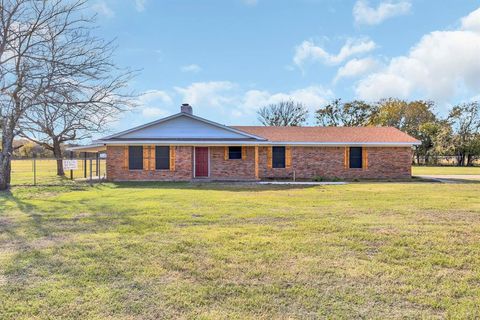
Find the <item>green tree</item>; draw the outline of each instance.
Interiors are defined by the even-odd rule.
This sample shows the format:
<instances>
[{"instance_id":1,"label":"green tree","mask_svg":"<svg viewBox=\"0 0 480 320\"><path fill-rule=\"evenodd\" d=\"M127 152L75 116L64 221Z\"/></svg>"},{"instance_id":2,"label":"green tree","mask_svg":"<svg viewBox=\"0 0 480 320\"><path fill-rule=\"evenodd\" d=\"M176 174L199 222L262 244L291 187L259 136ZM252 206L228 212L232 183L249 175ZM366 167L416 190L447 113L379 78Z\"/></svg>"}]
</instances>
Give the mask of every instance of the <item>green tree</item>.
<instances>
[{"instance_id":1,"label":"green tree","mask_svg":"<svg viewBox=\"0 0 480 320\"><path fill-rule=\"evenodd\" d=\"M480 106L478 102L471 102L457 105L453 107L450 112L447 119L451 126L453 131L452 140L452 147L457 159L457 164L460 166L469 165L473 165L473 161L480 156Z\"/></svg>"},{"instance_id":2,"label":"green tree","mask_svg":"<svg viewBox=\"0 0 480 320\"><path fill-rule=\"evenodd\" d=\"M376 107L363 101L357 100L349 102L344 102L340 99L336 99L315 112L316 123L322 126L363 126L368 125L370 117L376 112Z\"/></svg>"},{"instance_id":3,"label":"green tree","mask_svg":"<svg viewBox=\"0 0 480 320\"><path fill-rule=\"evenodd\" d=\"M421 145L416 147L414 153L419 163L420 156L425 156L428 160L428 156L434 147L433 143L434 137L431 135L436 132L435 128L437 127L436 123L439 121L434 112L435 108L435 103L431 101L426 101L420 100L408 102L404 100L390 98L390 99L381 100L378 104L378 107L368 122L372 125L388 126L395 127L404 132L405 132L421 141Z\"/></svg>"}]
</instances>

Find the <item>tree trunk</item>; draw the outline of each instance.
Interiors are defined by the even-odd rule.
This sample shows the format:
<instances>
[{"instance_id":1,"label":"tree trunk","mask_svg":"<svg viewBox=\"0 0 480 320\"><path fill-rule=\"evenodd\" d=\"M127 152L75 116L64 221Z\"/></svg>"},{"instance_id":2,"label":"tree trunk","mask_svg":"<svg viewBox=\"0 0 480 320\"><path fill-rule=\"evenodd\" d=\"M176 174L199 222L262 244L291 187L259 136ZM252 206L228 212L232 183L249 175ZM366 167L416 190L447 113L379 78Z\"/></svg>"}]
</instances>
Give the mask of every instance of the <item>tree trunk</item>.
<instances>
[{"instance_id":1,"label":"tree trunk","mask_svg":"<svg viewBox=\"0 0 480 320\"><path fill-rule=\"evenodd\" d=\"M457 157L457 166L462 166L464 165L465 155L464 156L463 152L457 152L456 159Z\"/></svg>"},{"instance_id":2,"label":"tree trunk","mask_svg":"<svg viewBox=\"0 0 480 320\"><path fill-rule=\"evenodd\" d=\"M54 157L56 158L57 166L57 175L60 176L65 176L64 170L63 167L63 157L60 143L56 140L54 138L53 143L53 149Z\"/></svg>"},{"instance_id":3,"label":"tree trunk","mask_svg":"<svg viewBox=\"0 0 480 320\"><path fill-rule=\"evenodd\" d=\"M7 190L10 186L11 174L10 176L11 168L11 156L13 152L13 131L9 130L10 127L5 120L2 126L2 148L0 152L0 190Z\"/></svg>"},{"instance_id":4,"label":"tree trunk","mask_svg":"<svg viewBox=\"0 0 480 320\"><path fill-rule=\"evenodd\" d=\"M468 154L467 157L467 161L466 165L469 166L473 166L473 162L474 158L473 154Z\"/></svg>"}]
</instances>

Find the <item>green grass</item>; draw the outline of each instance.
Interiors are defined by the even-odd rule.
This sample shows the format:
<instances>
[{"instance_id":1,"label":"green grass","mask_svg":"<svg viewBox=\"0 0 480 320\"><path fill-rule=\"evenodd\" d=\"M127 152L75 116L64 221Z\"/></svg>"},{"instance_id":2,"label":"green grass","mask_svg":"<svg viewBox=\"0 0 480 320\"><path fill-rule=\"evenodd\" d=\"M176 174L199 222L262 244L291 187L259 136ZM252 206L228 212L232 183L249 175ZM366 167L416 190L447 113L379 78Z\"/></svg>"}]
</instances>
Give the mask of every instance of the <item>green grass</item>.
<instances>
[{"instance_id":1,"label":"green grass","mask_svg":"<svg viewBox=\"0 0 480 320\"><path fill-rule=\"evenodd\" d=\"M480 184L396 183L369 183L301 188L288 188L280 186L229 186L218 184L130 184L82 186L15 188L9 193L0 194L0 319L44 318L139 319L174 318L199 319L346 318L480 318Z\"/></svg>"},{"instance_id":2,"label":"green grass","mask_svg":"<svg viewBox=\"0 0 480 320\"><path fill-rule=\"evenodd\" d=\"M70 176L70 171L66 171L66 178L57 176L56 160L48 159L36 159L36 182L34 175L34 164L33 159L29 159L25 160L13 160L12 163L11 185L33 185L35 181L38 185L61 184L68 183L68 179ZM74 179L83 178L84 176L84 163L82 160L78 160L78 169L74 171ZM102 177L106 169L106 162L103 158L100 163L100 174ZM96 174L96 163L94 159L92 162L92 173L94 177ZM87 160L87 177L90 177L90 160Z\"/></svg>"},{"instance_id":3,"label":"green grass","mask_svg":"<svg viewBox=\"0 0 480 320\"><path fill-rule=\"evenodd\" d=\"M445 166L412 166L412 175L480 175L480 167L467 167Z\"/></svg>"}]
</instances>

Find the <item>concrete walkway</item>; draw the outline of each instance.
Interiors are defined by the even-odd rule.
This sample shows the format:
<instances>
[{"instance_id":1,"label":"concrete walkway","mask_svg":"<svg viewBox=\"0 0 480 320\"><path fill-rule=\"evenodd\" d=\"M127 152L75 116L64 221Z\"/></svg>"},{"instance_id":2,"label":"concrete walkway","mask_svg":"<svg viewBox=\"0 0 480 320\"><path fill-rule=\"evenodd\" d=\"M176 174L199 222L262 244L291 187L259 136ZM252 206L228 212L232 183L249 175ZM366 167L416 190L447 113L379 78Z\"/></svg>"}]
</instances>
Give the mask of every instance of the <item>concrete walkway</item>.
<instances>
[{"instance_id":1,"label":"concrete walkway","mask_svg":"<svg viewBox=\"0 0 480 320\"><path fill-rule=\"evenodd\" d=\"M268 185L344 185L348 183L346 182L303 182L283 181L261 181L257 183L259 184Z\"/></svg>"},{"instance_id":2,"label":"concrete walkway","mask_svg":"<svg viewBox=\"0 0 480 320\"><path fill-rule=\"evenodd\" d=\"M480 175L416 175L416 177L420 177L418 178L433 180L444 183L459 183L467 181L470 182L480 182Z\"/></svg>"}]
</instances>

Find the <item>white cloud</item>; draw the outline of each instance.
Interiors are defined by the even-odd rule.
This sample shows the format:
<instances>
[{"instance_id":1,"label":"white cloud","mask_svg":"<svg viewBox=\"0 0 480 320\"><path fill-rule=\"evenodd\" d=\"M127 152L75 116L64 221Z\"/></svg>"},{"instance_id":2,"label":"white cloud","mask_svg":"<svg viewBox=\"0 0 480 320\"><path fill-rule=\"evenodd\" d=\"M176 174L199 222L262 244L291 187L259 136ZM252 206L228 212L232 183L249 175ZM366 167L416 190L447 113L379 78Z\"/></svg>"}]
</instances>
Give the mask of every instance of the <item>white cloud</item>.
<instances>
[{"instance_id":1,"label":"white cloud","mask_svg":"<svg viewBox=\"0 0 480 320\"><path fill-rule=\"evenodd\" d=\"M168 113L165 109L173 104L172 99L169 94L164 91L158 90L148 90L138 97L137 102L139 106L139 109L144 117L150 118L153 117L159 117L164 116Z\"/></svg>"},{"instance_id":2,"label":"white cloud","mask_svg":"<svg viewBox=\"0 0 480 320\"><path fill-rule=\"evenodd\" d=\"M146 108L142 108L142 115L147 118L158 118L166 116L169 113L165 110L160 108L150 107L144 107Z\"/></svg>"},{"instance_id":3,"label":"white cloud","mask_svg":"<svg viewBox=\"0 0 480 320\"><path fill-rule=\"evenodd\" d=\"M293 100L304 104L312 111L317 109L328 101L334 95L331 91L320 86L313 85L308 87L295 90L288 92L283 92L271 93L267 91L253 90L247 91L244 95L242 104L245 112L254 111L263 106L286 100Z\"/></svg>"},{"instance_id":4,"label":"white cloud","mask_svg":"<svg viewBox=\"0 0 480 320\"><path fill-rule=\"evenodd\" d=\"M222 114L227 117L244 118L246 123L253 123L252 117L256 118L255 114L257 109L263 106L285 100L292 100L303 103L312 111L323 105L333 97L333 93L329 90L321 86L316 85L285 92L276 92L272 93L265 90L244 90L238 84L228 81L215 81L211 82L196 82L187 87L183 88L176 87L175 89L183 98L182 102L191 104L195 110L203 110L203 112L215 116Z\"/></svg>"},{"instance_id":5,"label":"white cloud","mask_svg":"<svg viewBox=\"0 0 480 320\"><path fill-rule=\"evenodd\" d=\"M463 30L468 30L480 33L480 8L478 8L478 9L472 12L467 16L461 19L461 25Z\"/></svg>"},{"instance_id":6,"label":"white cloud","mask_svg":"<svg viewBox=\"0 0 480 320\"><path fill-rule=\"evenodd\" d=\"M191 65L186 65L181 67L180 69L182 72L186 72L197 73L201 71L202 69L201 67L196 64L189 64Z\"/></svg>"},{"instance_id":7,"label":"white cloud","mask_svg":"<svg viewBox=\"0 0 480 320\"><path fill-rule=\"evenodd\" d=\"M382 1L376 8L370 7L368 0L358 0L355 4L353 8L353 14L356 24L376 25L381 23L387 19L396 16L403 15L409 13L411 8L411 4L409 0L393 1Z\"/></svg>"},{"instance_id":8,"label":"white cloud","mask_svg":"<svg viewBox=\"0 0 480 320\"><path fill-rule=\"evenodd\" d=\"M135 0L135 9L139 12L143 12L145 9L146 4L147 0Z\"/></svg>"},{"instance_id":9,"label":"white cloud","mask_svg":"<svg viewBox=\"0 0 480 320\"><path fill-rule=\"evenodd\" d=\"M233 90L237 85L228 81L213 81L211 82L196 82L185 88L175 87L175 90L183 96L183 102L193 105L216 107L222 107L233 102L234 98L232 96Z\"/></svg>"},{"instance_id":10,"label":"white cloud","mask_svg":"<svg viewBox=\"0 0 480 320\"><path fill-rule=\"evenodd\" d=\"M407 98L415 94L419 94L425 98L445 101L461 93L477 93L480 89L480 35L479 22L475 18L480 15L480 8L461 20L461 26L458 30L448 31L435 31L426 35L411 49L408 55L395 57L390 60L387 66L380 71L372 74L360 81L356 88L357 97L370 100L393 96L394 97Z\"/></svg>"},{"instance_id":11,"label":"white cloud","mask_svg":"<svg viewBox=\"0 0 480 320\"><path fill-rule=\"evenodd\" d=\"M338 69L334 82L336 82L342 78L354 78L363 75L376 69L380 67L380 62L373 58L369 57L368 58L360 59L355 58L349 61L343 66Z\"/></svg>"},{"instance_id":12,"label":"white cloud","mask_svg":"<svg viewBox=\"0 0 480 320\"><path fill-rule=\"evenodd\" d=\"M172 104L172 99L169 94L164 91L158 90L148 90L143 93L138 99L139 104L142 105L148 105L152 103L156 103L159 102L163 104L168 104L168 105Z\"/></svg>"},{"instance_id":13,"label":"white cloud","mask_svg":"<svg viewBox=\"0 0 480 320\"><path fill-rule=\"evenodd\" d=\"M254 6L258 4L258 0L243 0L243 3L249 6Z\"/></svg>"},{"instance_id":14,"label":"white cloud","mask_svg":"<svg viewBox=\"0 0 480 320\"><path fill-rule=\"evenodd\" d=\"M331 54L321 47L316 45L313 41L305 41L295 48L295 54L293 60L294 64L301 68L308 62L314 62L319 61L329 65L335 65L340 63L352 56L358 55L372 51L376 48L375 42L366 38L362 38L358 39L348 39L346 42L337 54Z\"/></svg>"},{"instance_id":15,"label":"white cloud","mask_svg":"<svg viewBox=\"0 0 480 320\"><path fill-rule=\"evenodd\" d=\"M95 12L108 18L112 18L115 16L115 12L109 7L105 1L101 1L92 5L92 8Z\"/></svg>"}]
</instances>

